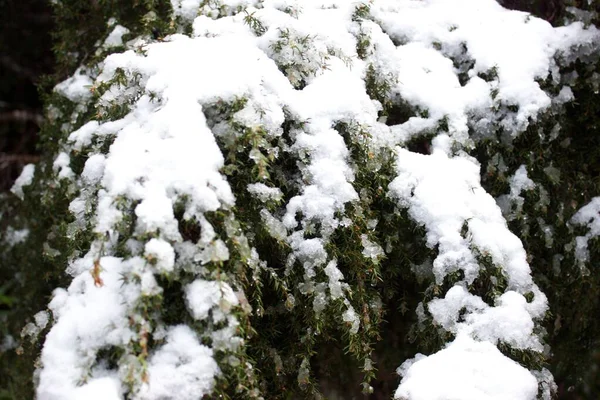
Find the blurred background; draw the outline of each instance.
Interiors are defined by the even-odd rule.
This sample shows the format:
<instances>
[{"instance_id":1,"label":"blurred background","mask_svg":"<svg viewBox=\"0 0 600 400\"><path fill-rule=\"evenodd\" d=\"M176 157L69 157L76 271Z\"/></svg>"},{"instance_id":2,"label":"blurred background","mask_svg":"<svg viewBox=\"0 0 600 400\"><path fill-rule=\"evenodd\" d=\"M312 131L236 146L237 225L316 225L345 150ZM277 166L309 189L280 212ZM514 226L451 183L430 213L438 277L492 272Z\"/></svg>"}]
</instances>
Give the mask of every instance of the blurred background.
<instances>
[{"instance_id":1,"label":"blurred background","mask_svg":"<svg viewBox=\"0 0 600 400\"><path fill-rule=\"evenodd\" d=\"M9 189L24 165L37 160L36 138L39 127L43 120L43 109L38 91L44 78L53 72L54 60L52 46L53 15L49 0L0 0L0 192Z\"/></svg>"}]
</instances>

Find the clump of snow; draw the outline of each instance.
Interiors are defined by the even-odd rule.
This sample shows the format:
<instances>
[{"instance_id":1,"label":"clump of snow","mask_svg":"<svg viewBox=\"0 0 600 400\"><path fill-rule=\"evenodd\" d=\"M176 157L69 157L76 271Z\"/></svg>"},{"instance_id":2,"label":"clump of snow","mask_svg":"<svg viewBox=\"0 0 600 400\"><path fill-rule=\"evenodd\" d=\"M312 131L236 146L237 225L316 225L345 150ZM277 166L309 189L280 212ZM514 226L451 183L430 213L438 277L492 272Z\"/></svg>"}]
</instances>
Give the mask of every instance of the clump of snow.
<instances>
[{"instance_id":1,"label":"clump of snow","mask_svg":"<svg viewBox=\"0 0 600 400\"><path fill-rule=\"evenodd\" d=\"M248 192L252 194L257 197L260 201L265 202L270 200L275 201L281 201L283 194L281 190L282 189L269 187L262 183L252 183L254 184L249 184L247 188Z\"/></svg>"},{"instance_id":2,"label":"clump of snow","mask_svg":"<svg viewBox=\"0 0 600 400\"><path fill-rule=\"evenodd\" d=\"M188 21L192 20L197 16L201 0L171 0L171 4L175 15L179 16Z\"/></svg>"},{"instance_id":3,"label":"clump of snow","mask_svg":"<svg viewBox=\"0 0 600 400\"><path fill-rule=\"evenodd\" d=\"M29 229L26 228L22 229L16 229L10 226L6 228L3 239L8 245L10 248L20 243L23 243L28 237L30 233Z\"/></svg>"},{"instance_id":4,"label":"clump of snow","mask_svg":"<svg viewBox=\"0 0 600 400\"><path fill-rule=\"evenodd\" d=\"M91 90L90 90L93 85L92 79L80 68L74 72L73 76L58 84L54 90L67 98L73 102L77 103L89 100L92 96Z\"/></svg>"},{"instance_id":5,"label":"clump of snow","mask_svg":"<svg viewBox=\"0 0 600 400\"><path fill-rule=\"evenodd\" d=\"M228 284L223 282L209 281L199 279L185 287L186 301L194 319L202 320L207 318L210 310L216 307L223 311L227 312L239 302L237 297L232 289Z\"/></svg>"},{"instance_id":6,"label":"clump of snow","mask_svg":"<svg viewBox=\"0 0 600 400\"><path fill-rule=\"evenodd\" d=\"M70 166L70 156L65 152L61 152L56 158L53 164L53 170L56 172L59 179L72 179L75 175Z\"/></svg>"},{"instance_id":7,"label":"clump of snow","mask_svg":"<svg viewBox=\"0 0 600 400\"><path fill-rule=\"evenodd\" d=\"M526 369L503 355L493 344L483 341L476 341L466 335L460 335L444 349L430 356L417 355L414 360L409 360L402 365L397 372L404 377L393 398L401 400L524 400L532 400L536 398L538 387L537 379Z\"/></svg>"},{"instance_id":8,"label":"clump of snow","mask_svg":"<svg viewBox=\"0 0 600 400\"><path fill-rule=\"evenodd\" d=\"M114 376L100 376L95 377L86 384L76 389L72 398L73 399L107 400L121 400L123 389L118 379Z\"/></svg>"},{"instance_id":9,"label":"clump of snow","mask_svg":"<svg viewBox=\"0 0 600 400\"><path fill-rule=\"evenodd\" d=\"M577 236L576 241L575 254L578 260L583 263L589 259L588 243L591 238L600 236L600 197L594 197L588 204L583 207L572 217L571 222L578 225L586 226L589 230L584 236Z\"/></svg>"},{"instance_id":10,"label":"clump of snow","mask_svg":"<svg viewBox=\"0 0 600 400\"><path fill-rule=\"evenodd\" d=\"M327 253L324 247L323 239L319 238L304 239L304 236L302 232L298 232L292 235L291 244L297 255L298 260L304 268L306 277L313 278L316 274L315 267L323 265L327 262Z\"/></svg>"},{"instance_id":11,"label":"clump of snow","mask_svg":"<svg viewBox=\"0 0 600 400\"><path fill-rule=\"evenodd\" d=\"M263 209L260 213L262 219L270 235L274 238L278 240L285 240L287 237L287 230L284 224L280 220L276 218L267 210Z\"/></svg>"},{"instance_id":12,"label":"clump of snow","mask_svg":"<svg viewBox=\"0 0 600 400\"><path fill-rule=\"evenodd\" d=\"M5 335L7 336L4 336L2 341L0 344L0 353L6 352L12 350L16 348L18 344L14 337L10 335Z\"/></svg>"},{"instance_id":13,"label":"clump of snow","mask_svg":"<svg viewBox=\"0 0 600 400\"><path fill-rule=\"evenodd\" d=\"M341 280L343 279L343 275L337 267L337 263L334 259L327 264L324 270L329 279L329 288L332 298L335 299L339 298L343 296L343 288Z\"/></svg>"},{"instance_id":14,"label":"clump of snow","mask_svg":"<svg viewBox=\"0 0 600 400\"><path fill-rule=\"evenodd\" d=\"M145 246L145 257L159 272L163 273L172 272L175 264L175 252L172 246L167 242L161 239L156 239L154 238L147 242Z\"/></svg>"},{"instance_id":15,"label":"clump of snow","mask_svg":"<svg viewBox=\"0 0 600 400\"><path fill-rule=\"evenodd\" d=\"M434 299L427 305L435 323L442 325L444 329L481 342L480 346L492 346L499 341L521 348L541 352L543 347L533 329L536 321L544 315L548 307L546 298L533 282L522 243L508 228L499 208L494 200L480 185L479 164L467 155L448 156L447 138L442 135L434 140L433 153L427 156L398 148L397 168L398 176L389 186L391 196L397 199L400 205L408 208L410 216L427 228L427 245L438 249L438 254L433 263L433 272L439 285L447 274L459 270L464 272L464 284L470 284L479 274L482 267L473 251L474 247L488 254L496 265L500 266L508 281L508 290L498 298L496 306L489 306L479 297L468 293L463 286L457 285L448 291L444 299ZM459 398L507 398L498 388L502 385L487 377L479 381L480 387L470 385ZM415 383L415 394L411 393L412 384L402 383L396 397L409 392L412 398L446 398L440 394L420 394L419 384ZM512 398L519 399L532 398L516 391ZM533 301L528 303L524 296L528 291L535 295ZM521 186L530 184L521 174L517 184ZM488 351L487 356L498 361L503 357L498 353L492 357ZM415 364L405 372L411 376ZM431 369L437 368L428 362L422 362ZM449 349L437 354L454 354ZM462 229L466 226L469 230L466 238Z\"/></svg>"},{"instance_id":16,"label":"clump of snow","mask_svg":"<svg viewBox=\"0 0 600 400\"><path fill-rule=\"evenodd\" d=\"M35 171L35 164L27 164L23 169L21 173L14 183L11 188L11 192L21 199L24 199L23 187L30 185L32 183Z\"/></svg>"},{"instance_id":17,"label":"clump of snow","mask_svg":"<svg viewBox=\"0 0 600 400\"><path fill-rule=\"evenodd\" d=\"M349 324L351 333L356 334L360 327L360 321L359 317L353 307L350 305L348 300L345 300L345 304L347 308L342 315L343 321Z\"/></svg>"},{"instance_id":18,"label":"clump of snow","mask_svg":"<svg viewBox=\"0 0 600 400\"><path fill-rule=\"evenodd\" d=\"M212 350L208 347L201 344L196 334L188 327L184 325L179 325L169 329L166 336L166 342L153 355L149 360L148 373L148 383L143 385L139 393L135 398L142 400L157 400L172 398L176 394L177 399L186 400L195 400L211 393L215 380L215 376L219 373L219 369L214 359Z\"/></svg>"},{"instance_id":19,"label":"clump of snow","mask_svg":"<svg viewBox=\"0 0 600 400\"><path fill-rule=\"evenodd\" d=\"M518 196L523 190L527 190L531 189L535 187L535 183L527 176L527 171L524 165L521 165L517 171L516 171L514 176L510 180L510 191L512 196Z\"/></svg>"},{"instance_id":20,"label":"clump of snow","mask_svg":"<svg viewBox=\"0 0 600 400\"><path fill-rule=\"evenodd\" d=\"M123 41L122 37L130 32L128 29L120 25L116 25L108 36L105 40L102 47L108 49L114 47L118 47L123 45Z\"/></svg>"},{"instance_id":21,"label":"clump of snow","mask_svg":"<svg viewBox=\"0 0 600 400\"><path fill-rule=\"evenodd\" d=\"M93 262L92 258L82 259L73 265L74 278L68 290L56 289L49 307L53 315L54 323L46 337L41 357L42 368L39 373L39 383L37 389L37 397L41 399L79 399L78 394L92 386L97 396L103 396L107 399L117 399L121 396L120 392L115 392L115 387L120 387L120 382L114 373L109 380L106 376L89 378L84 386L80 385L98 351L107 346L125 346L135 335L130 329L127 314L128 303L135 295L136 289L130 285L123 286L121 278L126 269L126 264L115 258L104 257L98 262L102 267L102 286L96 285L90 272ZM111 371L103 371L109 375Z\"/></svg>"},{"instance_id":22,"label":"clump of snow","mask_svg":"<svg viewBox=\"0 0 600 400\"><path fill-rule=\"evenodd\" d=\"M89 157L85 164L84 169L81 175L83 179L93 185L99 183L103 176L104 172L105 163L106 159L104 155L100 154L96 154Z\"/></svg>"},{"instance_id":23,"label":"clump of snow","mask_svg":"<svg viewBox=\"0 0 600 400\"><path fill-rule=\"evenodd\" d=\"M496 306L490 307L480 297L470 294L464 287L457 285L450 289L446 294L444 299L434 299L428 304L428 308L435 321L449 331L460 334L467 333L476 339L490 342L497 345L498 341L509 344L518 349L531 349L542 352L543 346L533 332L534 323L527 310L526 299L519 293L512 291L508 291L499 297Z\"/></svg>"},{"instance_id":24,"label":"clump of snow","mask_svg":"<svg viewBox=\"0 0 600 400\"><path fill-rule=\"evenodd\" d=\"M504 215L507 220L512 220L519 216L522 211L525 199L521 196L521 192L533 189L536 187L535 183L528 177L526 167L522 164L509 180L510 188L510 193L501 196L496 200Z\"/></svg>"},{"instance_id":25,"label":"clump of snow","mask_svg":"<svg viewBox=\"0 0 600 400\"><path fill-rule=\"evenodd\" d=\"M21 333L21 337L29 337L33 341L37 339L37 337L42 330L45 329L49 321L49 317L48 313L44 311L41 311L34 315L34 321L27 324L23 329Z\"/></svg>"},{"instance_id":26,"label":"clump of snow","mask_svg":"<svg viewBox=\"0 0 600 400\"><path fill-rule=\"evenodd\" d=\"M366 258L370 259L374 262L378 262L384 255L383 248L376 243L369 240L367 234L361 234L361 241L363 248L362 254Z\"/></svg>"},{"instance_id":27,"label":"clump of snow","mask_svg":"<svg viewBox=\"0 0 600 400\"><path fill-rule=\"evenodd\" d=\"M561 105L572 101L575 99L574 94L572 90L569 86L565 86L560 90L559 94L552 100L557 104Z\"/></svg>"},{"instance_id":28,"label":"clump of snow","mask_svg":"<svg viewBox=\"0 0 600 400\"><path fill-rule=\"evenodd\" d=\"M547 22L525 13L506 10L493 0L455 0L445 1L433 0L417 2L387 0L375 2L371 7L371 13L389 35L400 44L395 55L399 66L399 81L397 89L407 101L426 108L434 118L448 117L450 134L463 142L467 137L467 112L505 105L517 106L517 112L501 111L501 124L513 135L526 129L529 117L535 120L540 112L551 105L551 97L541 89L535 78L545 78L551 73L555 78L559 72L553 56L559 51L569 53L571 46L597 46L598 31L594 28L587 30L579 23L555 29ZM473 60L473 66L467 72L468 80L462 87L450 59ZM494 70L495 75L489 83L479 76ZM477 126L482 129L490 122L488 117L478 121ZM491 90L497 92L493 99L489 95Z\"/></svg>"},{"instance_id":29,"label":"clump of snow","mask_svg":"<svg viewBox=\"0 0 600 400\"><path fill-rule=\"evenodd\" d=\"M427 228L427 245L431 247L438 245L439 254L433 263L433 269L437 282L441 283L448 273L458 269L464 270L466 282L472 282L479 274L479 266L470 248L471 243L483 250L489 252L495 262L503 266L511 286L523 290L528 290L533 286L529 266L526 261L525 252L519 239L508 230L506 223L495 201L480 185L479 166L477 162L468 156L449 157L443 149L438 147L429 155L423 155L399 148L397 162L398 177L390 184L390 195L397 199L401 205L408 207L411 216ZM462 227L466 222L472 235L470 240L461 236ZM448 140L441 135L440 141Z\"/></svg>"}]
</instances>

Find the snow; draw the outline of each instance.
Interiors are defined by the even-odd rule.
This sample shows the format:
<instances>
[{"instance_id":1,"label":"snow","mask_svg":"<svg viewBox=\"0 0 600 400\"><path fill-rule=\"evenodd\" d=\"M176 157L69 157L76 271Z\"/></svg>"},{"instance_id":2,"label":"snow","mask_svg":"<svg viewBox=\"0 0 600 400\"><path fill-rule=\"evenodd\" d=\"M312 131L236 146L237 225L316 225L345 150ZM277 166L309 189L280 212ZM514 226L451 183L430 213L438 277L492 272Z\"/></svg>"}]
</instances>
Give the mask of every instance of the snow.
<instances>
[{"instance_id":1,"label":"snow","mask_svg":"<svg viewBox=\"0 0 600 400\"><path fill-rule=\"evenodd\" d=\"M26 241L29 236L30 232L28 228L20 229L16 229L10 226L6 228L3 239L6 244L10 247L12 247L18 244Z\"/></svg>"},{"instance_id":2,"label":"snow","mask_svg":"<svg viewBox=\"0 0 600 400\"><path fill-rule=\"evenodd\" d=\"M116 25L108 36L103 43L103 47L106 49L113 47L123 46L123 42L122 37L130 32L128 29L120 25Z\"/></svg>"},{"instance_id":3,"label":"snow","mask_svg":"<svg viewBox=\"0 0 600 400\"><path fill-rule=\"evenodd\" d=\"M376 262L384 256L384 252L382 247L375 243L369 240L367 234L361 234L361 243L363 247L362 253L364 257L370 259L374 262Z\"/></svg>"},{"instance_id":4,"label":"snow","mask_svg":"<svg viewBox=\"0 0 600 400\"><path fill-rule=\"evenodd\" d=\"M328 263L324 270L329 279L329 288L332 298L335 299L339 298L343 296L343 287L340 281L343 279L343 275L337 267L337 263L334 259Z\"/></svg>"},{"instance_id":5,"label":"snow","mask_svg":"<svg viewBox=\"0 0 600 400\"><path fill-rule=\"evenodd\" d=\"M124 265L114 258L102 258L100 264L103 270L102 274L103 286L95 286L93 278L85 264L92 263L91 259L84 259L72 267L76 269L83 268L85 272L75 276L68 290L56 288L49 306L55 322L47 335L41 357L44 368L40 371L36 397L46 400L70 399L77 400L81 392L94 392L97 396L109 399L121 399L121 393L115 391L115 387L121 387L117 377L91 377L84 386L78 387L82 377L86 374L87 368L102 347L123 345L130 341L133 334L129 328L129 324L126 314L126 298L131 295L131 286L122 287L121 275L124 271Z\"/></svg>"},{"instance_id":6,"label":"snow","mask_svg":"<svg viewBox=\"0 0 600 400\"><path fill-rule=\"evenodd\" d=\"M58 84L54 90L75 103L89 100L93 96L90 90L93 85L92 79L87 75L86 75L82 67L75 71L73 76Z\"/></svg>"},{"instance_id":7,"label":"snow","mask_svg":"<svg viewBox=\"0 0 600 400\"><path fill-rule=\"evenodd\" d=\"M53 164L53 170L56 172L59 179L69 179L73 178L75 174L70 167L70 156L65 152L61 152L56 158Z\"/></svg>"},{"instance_id":8,"label":"snow","mask_svg":"<svg viewBox=\"0 0 600 400\"><path fill-rule=\"evenodd\" d=\"M510 221L520 216L525 201L524 197L521 196L522 192L534 189L536 186L534 182L528 177L526 167L522 164L509 179L510 189L510 193L499 196L496 200L505 218Z\"/></svg>"},{"instance_id":9,"label":"snow","mask_svg":"<svg viewBox=\"0 0 600 400\"><path fill-rule=\"evenodd\" d=\"M457 335L455 340L437 353L405 362L400 370L403 378L395 398L426 399L532 399L537 392L537 377L498 351L498 341L519 349L542 351L542 342L533 329L548 309L547 300L534 283L521 241L509 229L497 203L480 185L480 164L463 151L497 125L514 138L553 103L572 100L567 87L554 99L540 88L538 80L557 75L556 53L568 60L591 52L599 31L576 23L559 29L521 12L506 11L493 0L376 0L370 3L371 20L351 21L358 3L339 0L265 0L259 9L255 0L210 1L171 0L175 17L194 28L191 37L177 33L155 43L138 38L135 48L108 56L99 66L100 73L92 79L82 68L54 90L80 105L91 99L91 89L123 72L128 84L111 86L95 104L102 117L111 104L128 105L127 115L114 121L89 121L71 133L52 163L56 178L70 180L78 194L69 207L76 218L71 229L87 229L87 220L96 236L87 254L80 255L66 268L73 279L67 289L56 289L49 305L53 322L43 346L37 393L39 400L92 398L123 399L127 373L137 376L132 399L193 399L210 394L220 370L213 353L238 349L245 340L237 335L236 309L244 295L234 273L227 269L232 243L248 242L243 236L233 236L236 198L223 170L226 161L217 142L238 139L224 121L213 121L208 109L242 100L246 105L231 118L237 125L265 135L248 151L256 165L265 157L291 157L298 171L290 185L294 195L288 198L262 176L242 188L269 208L260 209L260 217L272 237L289 245L285 275L299 267L304 280L298 290L313 299L313 311L318 315L334 300L343 303L339 317L353 336L360 330L362 306L353 302L350 287L327 248L336 229L353 226L347 205L360 201L355 185L355 166L345 139L334 127L341 122L364 129L371 135L361 145L376 152L382 148L394 149L395 176L386 193L426 230L427 246L438 250L432 268L437 285L451 272L464 271L464 280L416 311L422 319L428 309L436 325ZM167 326L147 313L145 302L162 295L158 276L178 280L184 271L187 275L182 295L192 317L203 324ZM371 70L389 83L391 100L398 97L422 113L389 128L379 116L383 104L369 97L364 76ZM491 305L466 290L486 266L480 265L475 250L489 256L509 283ZM443 120L449 127L432 141L431 154L417 154L402 147L409 139L435 130ZM383 248L371 237L361 234L362 254L374 264L384 256ZM511 200L533 186L523 166L511 177ZM115 370L97 359L100 350L116 347L126 353ZM186 239L180 231L181 218L200 227L199 240ZM275 149L268 142L281 139L285 119L294 123L287 145ZM103 45L120 46L127 28L116 26ZM34 166L28 166L12 191L22 198L22 186L30 183ZM357 55L357 35L363 33L370 38L365 61ZM81 177L69 165L75 153L88 155ZM129 256L114 257L119 235L128 235ZM573 222L587 224L598 205L591 205L577 213ZM264 268L259 253L245 245L249 267ZM226 236L212 225L211 212L226 217ZM150 334L159 343L144 355L137 350ZM600 228L593 222L590 234L578 241L578 254L585 258L585 240ZM114 138L106 155L93 142ZM265 30L257 33L244 21L251 15ZM212 338L210 346L201 345L199 336Z\"/></svg>"},{"instance_id":10,"label":"snow","mask_svg":"<svg viewBox=\"0 0 600 400\"><path fill-rule=\"evenodd\" d=\"M518 196L523 190L527 190L535 188L535 184L527 175L527 171L524 165L521 165L517 170L514 175L510 180L510 192L511 196Z\"/></svg>"},{"instance_id":11,"label":"snow","mask_svg":"<svg viewBox=\"0 0 600 400\"><path fill-rule=\"evenodd\" d=\"M230 286L223 282L207 281L198 279L185 288L186 300L194 318L198 320L202 320L207 318L210 310L216 307L221 308L226 311L233 306L238 304L238 299Z\"/></svg>"},{"instance_id":12,"label":"snow","mask_svg":"<svg viewBox=\"0 0 600 400\"><path fill-rule=\"evenodd\" d=\"M397 149L397 166L398 176L390 185L390 194L407 207L412 217L427 228L427 245L438 249L438 254L433 263L433 272L439 285L447 274L459 270L464 272L463 286L457 285L450 289L443 299L433 299L428 306L434 321L449 331L488 344L506 343L518 348L540 352L544 349L533 329L536 321L544 315L548 307L546 298L532 280L524 249L520 241L508 228L499 208L493 198L483 190L480 184L478 163L466 155L448 156L447 151L449 138L442 135L434 139L432 155L415 154L401 148ZM508 279L508 290L497 299L495 305L489 306L479 297L468 293L464 286L473 282L482 268L472 250L473 246L490 255L493 262L502 268L503 274ZM481 389L470 388L457 398L511 398L528 399L527 395L507 397L497 390L498 384L491 380L480 379L479 382L487 382L489 386L482 384ZM530 304L523 296L529 291L535 296ZM520 173L519 177L522 185L530 183ZM464 238L462 230L466 223L468 234ZM437 398L435 393L421 398ZM406 376L410 376L413 366L407 369ZM407 383L399 387L412 388ZM455 353L445 350L449 356ZM421 395L409 393L416 398ZM492 358L500 359L500 354Z\"/></svg>"},{"instance_id":13,"label":"snow","mask_svg":"<svg viewBox=\"0 0 600 400\"><path fill-rule=\"evenodd\" d=\"M281 189L269 187L262 183L255 183L247 185L247 191L257 197L260 201L265 202L270 200L275 201L280 201L283 195Z\"/></svg>"},{"instance_id":14,"label":"snow","mask_svg":"<svg viewBox=\"0 0 600 400\"><path fill-rule=\"evenodd\" d=\"M540 87L534 78L544 78L550 73L558 73L553 57L558 50L568 51L571 45L592 43L594 35L598 35L595 29L585 32L581 23L555 29L547 22L524 13L504 9L494 0L430 0L417 2L385 0L371 7L373 15L381 22L383 28L393 39L406 43L398 47L399 77L398 91L412 102L427 108L438 118L445 115L449 117L450 133L459 140L466 139L466 114L470 110L490 107L489 91L496 88L498 92L494 102L518 106L516 114L505 114L502 123L513 135L524 130L528 125L528 118L535 120L539 112L550 106L551 98ZM449 60L444 55L461 55L463 45L466 49L466 57L474 61L467 85L461 88ZM493 69L497 71L495 82L486 83L476 75Z\"/></svg>"},{"instance_id":15,"label":"snow","mask_svg":"<svg viewBox=\"0 0 600 400\"><path fill-rule=\"evenodd\" d=\"M100 182L104 174L104 170L106 159L104 155L100 154L94 154L88 158L85 164L84 169L81 175L83 179L87 181L90 184L94 185Z\"/></svg>"},{"instance_id":16,"label":"snow","mask_svg":"<svg viewBox=\"0 0 600 400\"><path fill-rule=\"evenodd\" d=\"M114 377L106 376L93 379L88 383L76 389L74 397L76 399L105 400L103 399L112 400L123 400L121 383Z\"/></svg>"},{"instance_id":17,"label":"snow","mask_svg":"<svg viewBox=\"0 0 600 400\"><path fill-rule=\"evenodd\" d=\"M457 285L450 289L446 294L444 299L434 299L428 304L428 308L436 322L452 333L468 334L477 339L495 344L499 342L507 343L518 349L531 349L542 352L543 346L533 332L534 324L527 310L525 298L519 293L512 291L507 291L499 297L496 306L490 307L479 297L471 294L462 286ZM466 312L463 316L464 322L459 322L459 313L462 311Z\"/></svg>"},{"instance_id":18,"label":"snow","mask_svg":"<svg viewBox=\"0 0 600 400\"><path fill-rule=\"evenodd\" d=\"M485 251L489 252L495 262L503 266L511 287L529 291L533 284L531 279L529 266L526 261L525 252L519 239L508 230L506 223L493 197L486 193L480 184L479 165L467 155L450 157L443 151L443 144L436 146L436 141L432 155L421 155L398 147L397 169L398 175L390 185L390 193L402 205L407 206L412 217L427 228L427 245L431 247L438 246L439 253L433 264L433 271L439 284L448 273L459 269L464 271L467 282L472 282L478 275L480 268L470 248L471 243ZM472 235L471 240L461 237L462 227L466 222ZM439 136L440 142L444 142L448 137Z\"/></svg>"},{"instance_id":19,"label":"snow","mask_svg":"<svg viewBox=\"0 0 600 400\"><path fill-rule=\"evenodd\" d=\"M140 392L134 399L155 400L170 398L176 393L177 399L186 400L195 400L211 393L214 383L214 377L219 371L217 364L213 358L213 353L211 349L201 344L196 335L190 328L184 325L172 327L167 334L166 343L158 349L150 359L148 368L149 382L143 386Z\"/></svg>"},{"instance_id":20,"label":"snow","mask_svg":"<svg viewBox=\"0 0 600 400\"><path fill-rule=\"evenodd\" d=\"M357 333L360 327L360 320L353 307L349 303L346 299L345 304L347 308L342 315L342 320L350 325L350 333L355 334Z\"/></svg>"},{"instance_id":21,"label":"snow","mask_svg":"<svg viewBox=\"0 0 600 400\"><path fill-rule=\"evenodd\" d=\"M583 263L589 259L589 254L588 243L591 238L600 236L600 197L594 197L588 204L583 207L572 217L571 222L574 224L585 226L590 230L583 236L578 236L576 239L575 254L578 260Z\"/></svg>"},{"instance_id":22,"label":"snow","mask_svg":"<svg viewBox=\"0 0 600 400\"><path fill-rule=\"evenodd\" d=\"M537 379L526 369L503 355L495 346L488 342L474 340L466 335L460 335L444 349L428 357L419 354L413 359L406 362L399 368L399 372L403 377L402 381L393 398L401 400L532 400L536 398L538 387Z\"/></svg>"},{"instance_id":23,"label":"snow","mask_svg":"<svg viewBox=\"0 0 600 400\"><path fill-rule=\"evenodd\" d=\"M158 272L167 273L173 271L175 263L175 252L172 246L167 242L161 239L153 238L145 244L145 256Z\"/></svg>"},{"instance_id":24,"label":"snow","mask_svg":"<svg viewBox=\"0 0 600 400\"><path fill-rule=\"evenodd\" d=\"M23 187L29 186L32 183L35 171L35 164L28 164L23 167L22 172L16 180L11 188L11 192L22 200L24 197Z\"/></svg>"},{"instance_id":25,"label":"snow","mask_svg":"<svg viewBox=\"0 0 600 400\"><path fill-rule=\"evenodd\" d=\"M49 321L49 317L47 311L40 311L34 315L34 321L26 324L21 333L21 337L29 337L33 342L39 334L47 325Z\"/></svg>"},{"instance_id":26,"label":"snow","mask_svg":"<svg viewBox=\"0 0 600 400\"><path fill-rule=\"evenodd\" d=\"M175 15L180 16L186 20L192 20L198 15L198 11L201 1L202 0L171 0L171 4L173 8Z\"/></svg>"},{"instance_id":27,"label":"snow","mask_svg":"<svg viewBox=\"0 0 600 400\"><path fill-rule=\"evenodd\" d=\"M280 220L276 218L266 209L262 209L260 213L262 221L263 221L269 233L274 239L279 240L285 240L287 237L287 230L284 224Z\"/></svg>"}]
</instances>

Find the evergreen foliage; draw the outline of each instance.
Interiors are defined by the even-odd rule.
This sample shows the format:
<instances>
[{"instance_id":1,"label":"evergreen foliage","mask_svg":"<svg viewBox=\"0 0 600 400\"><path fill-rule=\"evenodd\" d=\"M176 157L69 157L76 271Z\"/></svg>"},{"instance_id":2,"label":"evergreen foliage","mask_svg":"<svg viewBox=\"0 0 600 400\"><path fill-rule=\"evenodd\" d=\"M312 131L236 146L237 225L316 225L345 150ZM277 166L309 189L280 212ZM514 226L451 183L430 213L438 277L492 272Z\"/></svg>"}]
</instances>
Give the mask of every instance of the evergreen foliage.
<instances>
[{"instance_id":1,"label":"evergreen foliage","mask_svg":"<svg viewBox=\"0 0 600 400\"><path fill-rule=\"evenodd\" d=\"M239 0L167 1L141 0L88 2L61 0L54 4L58 25L55 36L59 83L45 98L47 122L40 133L43 160L28 168L2 200L0 299L2 305L0 399L59 398L197 399L390 398L421 398L423 370L434 379L454 372L446 367L453 354L480 356L482 371L503 371L517 380L509 383L518 399L548 399L573 393L597 396L600 340L600 276L595 269L600 260L600 239L593 222L576 217L600 195L600 80L598 6L584 1L561 9L556 31L529 14L517 23L522 32L561 32L543 69L525 77L529 97L509 96L502 64L481 68L476 46L433 37L424 40L402 28L403 1L321 2ZM485 108L474 102L457 113L426 93L447 97L443 72L452 69L457 90L483 86ZM434 76L439 87L413 93L400 68L414 56L424 59L413 76ZM470 385L468 363L458 366L447 390ZM302 15L331 21L335 37L326 37ZM512 24L522 17L480 0ZM445 27L451 33L469 23L457 17L457 24ZM422 72L427 64L441 69Z\"/></svg>"}]
</instances>

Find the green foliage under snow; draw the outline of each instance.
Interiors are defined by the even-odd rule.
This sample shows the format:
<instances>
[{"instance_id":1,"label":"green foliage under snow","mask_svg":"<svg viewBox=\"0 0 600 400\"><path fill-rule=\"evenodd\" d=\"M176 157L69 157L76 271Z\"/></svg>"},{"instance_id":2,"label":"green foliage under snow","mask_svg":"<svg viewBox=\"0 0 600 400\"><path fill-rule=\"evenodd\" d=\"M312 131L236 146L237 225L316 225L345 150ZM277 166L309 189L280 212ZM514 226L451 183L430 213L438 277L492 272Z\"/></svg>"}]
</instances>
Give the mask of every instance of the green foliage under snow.
<instances>
[{"instance_id":1,"label":"green foliage under snow","mask_svg":"<svg viewBox=\"0 0 600 400\"><path fill-rule=\"evenodd\" d=\"M491 0L467 1L426 1L329 1L174 0L110 2L57 1L55 7L59 25L55 38L61 74L78 69L46 96L46 124L40 133L44 160L26 168L12 192L2 196L0 315L1 398L77 399L254 398L359 398L438 399L445 392L463 398L548 398L569 391L591 398L598 394L600 330L596 316L600 310L600 217L592 218L600 192L600 73L597 5L575 4L563 14L564 27L555 28L531 15L505 10ZM474 25L480 20L507 26L505 32ZM481 367L483 379L472 379L474 363ZM90 34L80 35L82 14ZM523 50L522 60L502 56ZM514 28L524 37L510 36Z\"/></svg>"}]
</instances>

